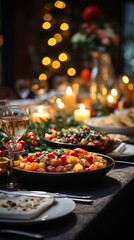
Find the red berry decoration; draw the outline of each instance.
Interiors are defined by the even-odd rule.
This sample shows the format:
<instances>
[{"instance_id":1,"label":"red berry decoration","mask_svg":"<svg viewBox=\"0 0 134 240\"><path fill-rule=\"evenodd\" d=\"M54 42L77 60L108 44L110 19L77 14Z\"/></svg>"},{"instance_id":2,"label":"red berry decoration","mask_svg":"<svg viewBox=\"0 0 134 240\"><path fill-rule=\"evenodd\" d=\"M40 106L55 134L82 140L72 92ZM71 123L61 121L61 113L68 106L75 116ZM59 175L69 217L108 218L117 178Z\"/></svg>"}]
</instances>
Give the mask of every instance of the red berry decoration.
<instances>
[{"instance_id":1,"label":"red berry decoration","mask_svg":"<svg viewBox=\"0 0 134 240\"><path fill-rule=\"evenodd\" d=\"M85 68L81 71L80 76L81 77L83 81L89 82L91 77L91 71L87 68Z\"/></svg>"},{"instance_id":2,"label":"red berry decoration","mask_svg":"<svg viewBox=\"0 0 134 240\"><path fill-rule=\"evenodd\" d=\"M96 20L97 19L101 16L102 12L100 8L96 6L92 5L87 7L83 10L82 15L82 17L84 21Z\"/></svg>"}]
</instances>

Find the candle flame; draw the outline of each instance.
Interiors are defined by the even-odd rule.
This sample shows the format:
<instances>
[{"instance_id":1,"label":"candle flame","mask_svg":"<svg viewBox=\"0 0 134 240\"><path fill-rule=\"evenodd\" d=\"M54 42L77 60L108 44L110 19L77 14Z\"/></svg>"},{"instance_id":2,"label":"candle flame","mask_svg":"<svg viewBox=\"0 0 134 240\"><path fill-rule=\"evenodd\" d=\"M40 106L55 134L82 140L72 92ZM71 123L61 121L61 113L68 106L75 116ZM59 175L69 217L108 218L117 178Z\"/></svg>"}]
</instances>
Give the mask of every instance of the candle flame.
<instances>
[{"instance_id":1,"label":"candle flame","mask_svg":"<svg viewBox=\"0 0 134 240\"><path fill-rule=\"evenodd\" d=\"M85 110L85 105L84 104L80 104L80 110L83 111Z\"/></svg>"},{"instance_id":2,"label":"candle flame","mask_svg":"<svg viewBox=\"0 0 134 240\"><path fill-rule=\"evenodd\" d=\"M72 88L71 87L67 87L66 92L67 95L71 95L72 93Z\"/></svg>"},{"instance_id":3,"label":"candle flame","mask_svg":"<svg viewBox=\"0 0 134 240\"><path fill-rule=\"evenodd\" d=\"M39 106L38 109L39 116L40 114L41 116L44 112L43 106Z\"/></svg>"}]
</instances>

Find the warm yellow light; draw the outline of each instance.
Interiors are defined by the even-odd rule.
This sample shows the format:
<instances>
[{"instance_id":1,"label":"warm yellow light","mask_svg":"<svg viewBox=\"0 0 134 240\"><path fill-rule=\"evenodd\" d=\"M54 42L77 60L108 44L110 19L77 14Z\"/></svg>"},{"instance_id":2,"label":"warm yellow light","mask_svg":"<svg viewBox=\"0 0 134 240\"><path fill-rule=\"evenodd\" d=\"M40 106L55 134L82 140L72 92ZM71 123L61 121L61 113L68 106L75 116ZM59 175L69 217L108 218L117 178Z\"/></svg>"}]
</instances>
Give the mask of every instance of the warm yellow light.
<instances>
[{"instance_id":1,"label":"warm yellow light","mask_svg":"<svg viewBox=\"0 0 134 240\"><path fill-rule=\"evenodd\" d=\"M71 87L67 87L66 92L67 95L71 95L72 93L72 88Z\"/></svg>"},{"instance_id":2,"label":"warm yellow light","mask_svg":"<svg viewBox=\"0 0 134 240\"><path fill-rule=\"evenodd\" d=\"M56 42L55 38L50 38L48 41L48 45L51 46L53 46L57 43Z\"/></svg>"},{"instance_id":3,"label":"warm yellow light","mask_svg":"<svg viewBox=\"0 0 134 240\"><path fill-rule=\"evenodd\" d=\"M43 73L39 75L39 79L40 81L45 80L47 80L47 75Z\"/></svg>"},{"instance_id":4,"label":"warm yellow light","mask_svg":"<svg viewBox=\"0 0 134 240\"><path fill-rule=\"evenodd\" d=\"M128 88L131 92L134 88L134 87L132 83L130 83L128 84Z\"/></svg>"},{"instance_id":5,"label":"warm yellow light","mask_svg":"<svg viewBox=\"0 0 134 240\"><path fill-rule=\"evenodd\" d=\"M42 24L42 28L45 29L49 29L51 26L50 22L45 22Z\"/></svg>"},{"instance_id":6,"label":"warm yellow light","mask_svg":"<svg viewBox=\"0 0 134 240\"><path fill-rule=\"evenodd\" d=\"M114 87L111 91L112 96L117 96L117 92L118 93L116 89Z\"/></svg>"},{"instance_id":7,"label":"warm yellow light","mask_svg":"<svg viewBox=\"0 0 134 240\"><path fill-rule=\"evenodd\" d=\"M70 68L67 70L67 74L70 76L74 76L76 74L76 70L74 68Z\"/></svg>"},{"instance_id":8,"label":"warm yellow light","mask_svg":"<svg viewBox=\"0 0 134 240\"><path fill-rule=\"evenodd\" d=\"M79 89L80 87L78 83L73 83L72 86L72 88L75 93L78 93L79 91Z\"/></svg>"},{"instance_id":9,"label":"warm yellow light","mask_svg":"<svg viewBox=\"0 0 134 240\"><path fill-rule=\"evenodd\" d=\"M57 33L54 35L54 39L55 38L57 42L61 42L63 38L61 35L62 34Z\"/></svg>"},{"instance_id":10,"label":"warm yellow light","mask_svg":"<svg viewBox=\"0 0 134 240\"><path fill-rule=\"evenodd\" d=\"M56 1L54 5L56 8L64 9L66 6L65 2L61 1Z\"/></svg>"},{"instance_id":11,"label":"warm yellow light","mask_svg":"<svg viewBox=\"0 0 134 240\"><path fill-rule=\"evenodd\" d=\"M44 57L42 60L42 64L45 65L49 65L51 63L51 59L48 57Z\"/></svg>"},{"instance_id":12,"label":"warm yellow light","mask_svg":"<svg viewBox=\"0 0 134 240\"><path fill-rule=\"evenodd\" d=\"M83 111L85 110L85 105L84 104L80 104L80 110Z\"/></svg>"},{"instance_id":13,"label":"warm yellow light","mask_svg":"<svg viewBox=\"0 0 134 240\"><path fill-rule=\"evenodd\" d=\"M63 31L65 31L69 29L69 25L67 23L63 23L60 25L60 29Z\"/></svg>"},{"instance_id":14,"label":"warm yellow light","mask_svg":"<svg viewBox=\"0 0 134 240\"><path fill-rule=\"evenodd\" d=\"M61 65L59 61L57 60L56 60L52 62L52 66L54 69L58 69Z\"/></svg>"},{"instance_id":15,"label":"warm yellow light","mask_svg":"<svg viewBox=\"0 0 134 240\"><path fill-rule=\"evenodd\" d=\"M102 95L105 96L107 95L107 90L104 86L102 89Z\"/></svg>"},{"instance_id":16,"label":"warm yellow light","mask_svg":"<svg viewBox=\"0 0 134 240\"><path fill-rule=\"evenodd\" d=\"M60 98L57 98L56 101L57 105L58 104L62 102Z\"/></svg>"},{"instance_id":17,"label":"warm yellow light","mask_svg":"<svg viewBox=\"0 0 134 240\"><path fill-rule=\"evenodd\" d=\"M127 76L123 76L122 79L122 80L126 85L129 81L129 78Z\"/></svg>"},{"instance_id":18,"label":"warm yellow light","mask_svg":"<svg viewBox=\"0 0 134 240\"><path fill-rule=\"evenodd\" d=\"M59 109L63 109L64 108L64 104L61 100L60 98L57 98L56 102L58 106Z\"/></svg>"},{"instance_id":19,"label":"warm yellow light","mask_svg":"<svg viewBox=\"0 0 134 240\"><path fill-rule=\"evenodd\" d=\"M61 53L58 58L59 58L60 61L66 61L67 59L67 54L65 53Z\"/></svg>"},{"instance_id":20,"label":"warm yellow light","mask_svg":"<svg viewBox=\"0 0 134 240\"><path fill-rule=\"evenodd\" d=\"M109 103L113 103L114 100L112 95L109 95L108 98L107 98Z\"/></svg>"},{"instance_id":21,"label":"warm yellow light","mask_svg":"<svg viewBox=\"0 0 134 240\"><path fill-rule=\"evenodd\" d=\"M46 14L45 14L43 18L45 21L49 21L52 20L52 15L48 13Z\"/></svg>"}]
</instances>

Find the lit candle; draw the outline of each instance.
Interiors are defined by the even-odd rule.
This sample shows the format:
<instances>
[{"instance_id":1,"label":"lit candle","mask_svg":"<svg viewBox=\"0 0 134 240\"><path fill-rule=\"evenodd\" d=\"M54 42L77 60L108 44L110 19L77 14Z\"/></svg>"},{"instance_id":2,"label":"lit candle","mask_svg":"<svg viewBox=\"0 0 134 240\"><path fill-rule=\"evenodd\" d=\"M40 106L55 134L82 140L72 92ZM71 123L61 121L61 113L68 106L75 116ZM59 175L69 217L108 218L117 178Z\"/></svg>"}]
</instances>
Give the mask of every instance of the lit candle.
<instances>
[{"instance_id":1,"label":"lit candle","mask_svg":"<svg viewBox=\"0 0 134 240\"><path fill-rule=\"evenodd\" d=\"M40 122L43 121L41 120L46 121L51 118L50 113L49 114L48 110L44 109L44 107L43 106L39 106L38 109L38 111L37 112L33 112L31 115L31 118L33 122Z\"/></svg>"},{"instance_id":2,"label":"lit candle","mask_svg":"<svg viewBox=\"0 0 134 240\"><path fill-rule=\"evenodd\" d=\"M67 93L63 96L62 101L64 104L65 113L67 114L71 114L73 112L75 104L76 104L76 94L74 93L73 92L71 88L72 87L67 87L66 92Z\"/></svg>"},{"instance_id":3,"label":"lit candle","mask_svg":"<svg viewBox=\"0 0 134 240\"><path fill-rule=\"evenodd\" d=\"M83 104L81 104L79 109L76 109L74 112L74 118L75 120L80 122L84 122L89 119L90 119L90 110L89 109L85 109L85 105Z\"/></svg>"}]
</instances>

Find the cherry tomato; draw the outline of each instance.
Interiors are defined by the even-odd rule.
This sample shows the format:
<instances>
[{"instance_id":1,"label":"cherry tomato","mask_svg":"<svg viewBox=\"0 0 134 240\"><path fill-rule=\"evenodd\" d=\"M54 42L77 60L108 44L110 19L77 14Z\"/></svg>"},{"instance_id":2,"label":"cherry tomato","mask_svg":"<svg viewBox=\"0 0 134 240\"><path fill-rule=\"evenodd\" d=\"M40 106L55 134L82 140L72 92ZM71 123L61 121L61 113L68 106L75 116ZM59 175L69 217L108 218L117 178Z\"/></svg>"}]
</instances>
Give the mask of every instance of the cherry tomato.
<instances>
[{"instance_id":1,"label":"cherry tomato","mask_svg":"<svg viewBox=\"0 0 134 240\"><path fill-rule=\"evenodd\" d=\"M76 150L72 150L70 153L71 156L77 156L77 154L78 154Z\"/></svg>"},{"instance_id":2,"label":"cherry tomato","mask_svg":"<svg viewBox=\"0 0 134 240\"><path fill-rule=\"evenodd\" d=\"M36 141L36 135L31 135L29 138L30 141Z\"/></svg>"},{"instance_id":3,"label":"cherry tomato","mask_svg":"<svg viewBox=\"0 0 134 240\"><path fill-rule=\"evenodd\" d=\"M21 151L23 150L23 147L21 143L19 142L17 142L16 149L16 150Z\"/></svg>"},{"instance_id":4,"label":"cherry tomato","mask_svg":"<svg viewBox=\"0 0 134 240\"><path fill-rule=\"evenodd\" d=\"M90 163L92 163L93 159L93 156L89 155L91 156L87 156L87 161Z\"/></svg>"},{"instance_id":5,"label":"cherry tomato","mask_svg":"<svg viewBox=\"0 0 134 240\"><path fill-rule=\"evenodd\" d=\"M35 136L36 138L36 134L33 132L28 132L27 135L28 138L32 136Z\"/></svg>"},{"instance_id":6,"label":"cherry tomato","mask_svg":"<svg viewBox=\"0 0 134 240\"><path fill-rule=\"evenodd\" d=\"M35 147L38 145L37 141L31 141L31 144Z\"/></svg>"},{"instance_id":7,"label":"cherry tomato","mask_svg":"<svg viewBox=\"0 0 134 240\"><path fill-rule=\"evenodd\" d=\"M52 152L47 154L48 158L54 158L55 156L56 155Z\"/></svg>"},{"instance_id":8,"label":"cherry tomato","mask_svg":"<svg viewBox=\"0 0 134 240\"><path fill-rule=\"evenodd\" d=\"M20 140L17 142L21 143L23 147L27 144L26 143L24 140Z\"/></svg>"},{"instance_id":9,"label":"cherry tomato","mask_svg":"<svg viewBox=\"0 0 134 240\"><path fill-rule=\"evenodd\" d=\"M1 156L5 154L5 150L0 150L0 156Z\"/></svg>"},{"instance_id":10,"label":"cherry tomato","mask_svg":"<svg viewBox=\"0 0 134 240\"><path fill-rule=\"evenodd\" d=\"M60 159L63 161L61 162L66 162L67 160L67 156L64 154L60 156Z\"/></svg>"},{"instance_id":11,"label":"cherry tomato","mask_svg":"<svg viewBox=\"0 0 134 240\"><path fill-rule=\"evenodd\" d=\"M35 153L36 157L38 157L42 155L42 152L37 152Z\"/></svg>"},{"instance_id":12,"label":"cherry tomato","mask_svg":"<svg viewBox=\"0 0 134 240\"><path fill-rule=\"evenodd\" d=\"M27 156L26 160L28 161L26 162L33 162L34 160L34 156Z\"/></svg>"}]
</instances>

